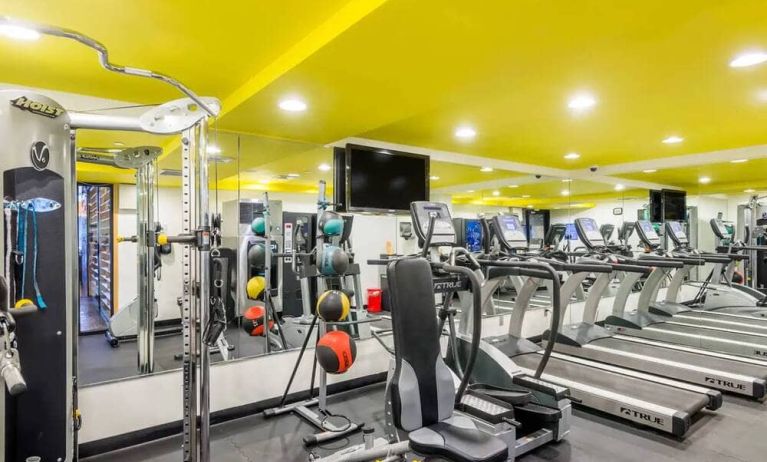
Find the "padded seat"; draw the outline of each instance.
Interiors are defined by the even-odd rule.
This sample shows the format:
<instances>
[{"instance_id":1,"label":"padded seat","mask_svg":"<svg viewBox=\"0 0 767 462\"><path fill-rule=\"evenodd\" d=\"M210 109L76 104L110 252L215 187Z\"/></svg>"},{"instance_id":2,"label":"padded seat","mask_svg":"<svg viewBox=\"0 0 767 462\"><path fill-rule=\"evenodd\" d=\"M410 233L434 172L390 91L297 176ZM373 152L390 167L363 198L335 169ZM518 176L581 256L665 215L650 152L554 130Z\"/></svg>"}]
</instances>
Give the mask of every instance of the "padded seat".
<instances>
[{"instance_id":1,"label":"padded seat","mask_svg":"<svg viewBox=\"0 0 767 462\"><path fill-rule=\"evenodd\" d=\"M471 420L465 417L455 415L447 420L410 432L408 436L412 450L424 456L437 456L456 462L502 462L508 459L508 446L500 439L478 430Z\"/></svg>"}]
</instances>

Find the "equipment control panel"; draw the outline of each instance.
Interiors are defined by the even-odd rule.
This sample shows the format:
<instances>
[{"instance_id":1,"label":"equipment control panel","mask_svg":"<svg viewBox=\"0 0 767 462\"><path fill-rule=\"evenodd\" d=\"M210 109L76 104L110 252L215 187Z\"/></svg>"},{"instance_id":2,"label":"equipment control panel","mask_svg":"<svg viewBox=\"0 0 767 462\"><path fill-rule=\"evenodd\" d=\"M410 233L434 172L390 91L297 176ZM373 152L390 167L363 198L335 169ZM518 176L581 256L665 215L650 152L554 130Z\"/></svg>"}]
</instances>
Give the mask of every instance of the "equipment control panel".
<instances>
[{"instance_id":1,"label":"equipment control panel","mask_svg":"<svg viewBox=\"0 0 767 462\"><path fill-rule=\"evenodd\" d=\"M574 220L576 229L579 238L583 244L589 248L593 248L604 247L606 244L599 227L596 221L592 218L578 218Z\"/></svg>"},{"instance_id":2,"label":"equipment control panel","mask_svg":"<svg viewBox=\"0 0 767 462\"><path fill-rule=\"evenodd\" d=\"M685 245L689 244L689 240L685 232L682 224L678 221L666 221L666 228L669 236L674 242L678 246Z\"/></svg>"},{"instance_id":3,"label":"equipment control panel","mask_svg":"<svg viewBox=\"0 0 767 462\"><path fill-rule=\"evenodd\" d=\"M414 230L420 242L424 242L428 236L430 219L434 216L435 220L431 240L431 246L452 245L456 245L456 233L449 210L446 203L423 201L411 202L411 214L414 224Z\"/></svg>"},{"instance_id":4,"label":"equipment control panel","mask_svg":"<svg viewBox=\"0 0 767 462\"><path fill-rule=\"evenodd\" d=\"M647 220L638 220L636 223L636 228L637 234L640 239L642 243L650 247L655 248L659 247L661 243L660 238L655 230L652 223Z\"/></svg>"},{"instance_id":5,"label":"equipment control panel","mask_svg":"<svg viewBox=\"0 0 767 462\"><path fill-rule=\"evenodd\" d=\"M510 249L526 249L528 246L527 238L520 220L516 215L501 215L493 217L493 224L496 234L502 245Z\"/></svg>"}]
</instances>

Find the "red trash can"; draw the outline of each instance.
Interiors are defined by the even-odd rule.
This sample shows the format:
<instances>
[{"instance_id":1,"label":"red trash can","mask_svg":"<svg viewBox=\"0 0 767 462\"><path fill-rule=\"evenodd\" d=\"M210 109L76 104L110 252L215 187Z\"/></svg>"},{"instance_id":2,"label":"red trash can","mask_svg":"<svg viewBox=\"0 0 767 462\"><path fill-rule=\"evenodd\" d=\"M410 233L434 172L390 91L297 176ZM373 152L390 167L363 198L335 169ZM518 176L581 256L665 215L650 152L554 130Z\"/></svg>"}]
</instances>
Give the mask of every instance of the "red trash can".
<instances>
[{"instance_id":1,"label":"red trash can","mask_svg":"<svg viewBox=\"0 0 767 462\"><path fill-rule=\"evenodd\" d=\"M369 312L382 312L382 290L378 288L369 288L367 291L367 304Z\"/></svg>"}]
</instances>

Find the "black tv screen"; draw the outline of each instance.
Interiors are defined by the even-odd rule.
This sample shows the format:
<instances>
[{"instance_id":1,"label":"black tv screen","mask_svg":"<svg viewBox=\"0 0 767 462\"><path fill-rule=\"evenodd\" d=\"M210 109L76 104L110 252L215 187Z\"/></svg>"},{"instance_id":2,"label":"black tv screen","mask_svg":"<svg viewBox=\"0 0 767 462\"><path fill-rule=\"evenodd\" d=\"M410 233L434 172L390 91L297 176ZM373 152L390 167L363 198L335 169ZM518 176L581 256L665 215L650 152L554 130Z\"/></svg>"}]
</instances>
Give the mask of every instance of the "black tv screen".
<instances>
[{"instance_id":1,"label":"black tv screen","mask_svg":"<svg viewBox=\"0 0 767 462\"><path fill-rule=\"evenodd\" d=\"M682 221L686 219L686 191L663 190L663 220L678 220Z\"/></svg>"},{"instance_id":2,"label":"black tv screen","mask_svg":"<svg viewBox=\"0 0 767 462\"><path fill-rule=\"evenodd\" d=\"M663 221L663 195L662 191L650 190L649 193L649 220L652 222L659 222Z\"/></svg>"},{"instance_id":3,"label":"black tv screen","mask_svg":"<svg viewBox=\"0 0 767 462\"><path fill-rule=\"evenodd\" d=\"M409 211L410 203L414 201L425 201L429 199L429 157L365 146L346 145L347 193L348 210L390 211Z\"/></svg>"}]
</instances>

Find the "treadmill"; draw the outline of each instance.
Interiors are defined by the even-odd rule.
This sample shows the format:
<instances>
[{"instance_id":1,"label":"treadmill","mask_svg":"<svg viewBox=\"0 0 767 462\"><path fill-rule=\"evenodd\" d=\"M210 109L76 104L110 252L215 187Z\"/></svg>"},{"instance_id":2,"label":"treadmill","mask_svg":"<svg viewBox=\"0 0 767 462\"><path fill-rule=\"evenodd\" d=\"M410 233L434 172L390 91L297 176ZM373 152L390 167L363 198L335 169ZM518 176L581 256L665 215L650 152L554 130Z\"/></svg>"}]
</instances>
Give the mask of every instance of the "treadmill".
<instances>
[{"instance_id":1,"label":"treadmill","mask_svg":"<svg viewBox=\"0 0 767 462\"><path fill-rule=\"evenodd\" d=\"M710 352L704 350L642 339L613 333L596 324L599 306L607 288L613 280L616 272L647 274L652 271L652 267L633 265L634 261L617 255L601 254L602 260L584 258L579 263L598 267L599 271L586 300L581 321L565 325L565 314L573 295L590 273L586 271L575 271L561 287L560 324L554 348L556 352L696 384L759 400L767 398L767 362ZM512 232L518 225L513 222L517 217L495 217L495 229L510 230L496 237L502 245L510 251L516 251L527 242L523 235ZM521 292L519 297L524 299L528 296ZM549 338L549 332L545 332L543 338Z\"/></svg>"},{"instance_id":2,"label":"treadmill","mask_svg":"<svg viewBox=\"0 0 767 462\"><path fill-rule=\"evenodd\" d=\"M694 306L702 310L741 316L748 318L760 318L760 322L767 327L767 311L762 293L743 285L730 283L726 285L715 283L710 280L715 274L723 274L722 268L734 268L734 262L748 256L736 253L706 253L690 247L689 241L681 223L677 221L667 221L666 226L667 234L674 245L674 254L697 256L716 265L708 281L699 282L699 296L685 304ZM757 298L759 294L762 298Z\"/></svg>"},{"instance_id":3,"label":"treadmill","mask_svg":"<svg viewBox=\"0 0 767 462\"><path fill-rule=\"evenodd\" d=\"M570 395L579 405L615 416L638 424L681 437L689 430L693 417L704 409L716 409L721 406L722 400L721 392L710 388L686 383L575 356L554 352L550 358L541 378L569 389ZM529 307L528 301L545 278L528 276L514 306L507 334L485 338L486 343L509 358L527 374L534 373L544 353L540 345L522 337L522 328L525 315ZM502 260L480 261L487 279L486 284L491 285L495 277L506 277ZM506 238L527 245L526 237L515 222ZM578 274L578 268L590 273L595 269L596 265L573 265L561 263ZM483 292L483 299L492 304L492 298ZM497 220L514 220L515 217L503 216ZM508 228L504 223L501 229Z\"/></svg>"},{"instance_id":4,"label":"treadmill","mask_svg":"<svg viewBox=\"0 0 767 462\"><path fill-rule=\"evenodd\" d=\"M767 335L767 319L752 315L760 310L753 306L746 308L739 312L737 307L713 309L695 309L690 306L677 302L680 289L688 277L693 265L700 265L706 263L721 263L729 261L728 256L715 254L693 254L676 252L670 255L671 260L678 261L685 266L676 270L668 286L663 300L650 301L649 312L660 316L673 317L676 321L714 328L751 334ZM649 221L639 221L637 231L639 237L645 246L657 252L660 246L660 239ZM671 222L678 226L668 226L669 233L681 241L686 238L678 222ZM663 279L654 278L654 273L645 284L653 287L653 295L657 296L660 285ZM649 258L657 257L668 258L665 254L645 254ZM657 272L665 277L661 270Z\"/></svg>"},{"instance_id":5,"label":"treadmill","mask_svg":"<svg viewBox=\"0 0 767 462\"><path fill-rule=\"evenodd\" d=\"M753 324L724 320L717 320L713 312L705 312L699 317L695 317L698 312L679 304L676 314L672 315L668 310L670 305L664 305L664 310L650 308L658 296L661 282L665 281L670 270L683 268L685 263L696 261L695 259L677 259L648 254L644 254L634 262L653 267L652 271L644 282L639 293L637 305L633 311L627 312L627 306L635 284L641 279L642 275L637 273L626 273L614 299L612 313L602 323L610 332L674 344L689 346L711 351L760 360L767 360L767 335L745 330L749 328L758 330ZM590 218L578 218L575 223L581 240L585 246L595 252L607 252L595 221ZM649 221L639 220L636 227L637 233L645 245L661 241ZM675 316L688 316L682 319Z\"/></svg>"}]
</instances>

